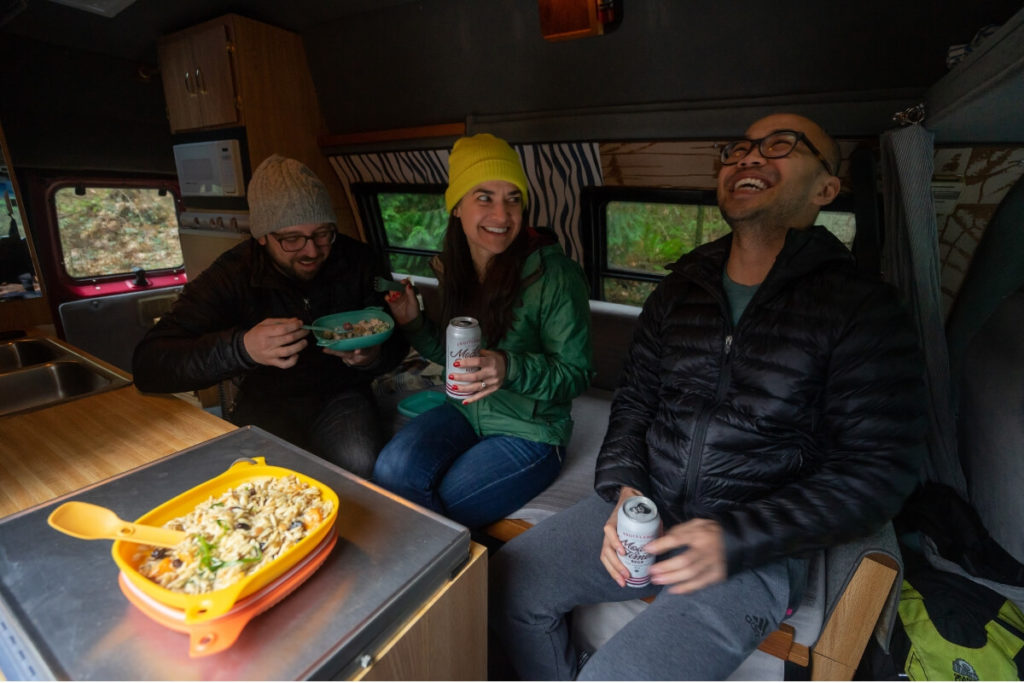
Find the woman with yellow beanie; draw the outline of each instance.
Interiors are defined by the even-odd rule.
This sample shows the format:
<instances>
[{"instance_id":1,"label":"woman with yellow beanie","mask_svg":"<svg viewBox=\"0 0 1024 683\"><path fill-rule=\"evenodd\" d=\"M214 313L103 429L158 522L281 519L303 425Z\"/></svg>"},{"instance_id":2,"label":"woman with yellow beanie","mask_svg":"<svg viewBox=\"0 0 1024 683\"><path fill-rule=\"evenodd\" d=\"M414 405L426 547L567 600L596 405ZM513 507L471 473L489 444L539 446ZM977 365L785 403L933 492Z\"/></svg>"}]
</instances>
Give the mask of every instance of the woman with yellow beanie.
<instances>
[{"instance_id":1,"label":"woman with yellow beanie","mask_svg":"<svg viewBox=\"0 0 1024 683\"><path fill-rule=\"evenodd\" d=\"M487 133L456 140L449 159L449 181L445 198L450 217L442 252L435 262L441 296L440 326L421 313L411 286L389 298L390 309L410 342L424 357L444 365L444 327L452 317L468 315L478 319L482 332L481 356L458 361L471 371L458 375L458 387L470 395L462 400L453 399L414 418L380 453L372 479L388 489L471 528L479 528L505 517L545 489L557 476L572 429L571 400L585 390L592 376L588 289L581 268L564 254L556 239L524 225L524 213L529 197L526 175L516 152L504 141Z\"/></svg>"}]
</instances>

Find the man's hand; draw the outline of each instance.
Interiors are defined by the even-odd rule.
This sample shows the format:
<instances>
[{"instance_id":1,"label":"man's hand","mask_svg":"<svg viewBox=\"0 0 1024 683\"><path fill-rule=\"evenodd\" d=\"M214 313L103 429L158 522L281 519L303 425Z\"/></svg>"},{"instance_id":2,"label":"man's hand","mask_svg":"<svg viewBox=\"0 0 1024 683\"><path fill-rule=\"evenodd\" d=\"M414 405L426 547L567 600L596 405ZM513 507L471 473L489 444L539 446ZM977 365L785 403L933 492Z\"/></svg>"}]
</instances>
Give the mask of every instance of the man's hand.
<instances>
[{"instance_id":1,"label":"man's hand","mask_svg":"<svg viewBox=\"0 0 1024 683\"><path fill-rule=\"evenodd\" d=\"M347 365L354 367L363 367L371 365L379 358L381 351L380 345L376 345L370 347L348 351L336 351L325 347L324 352L330 355L337 356Z\"/></svg>"},{"instance_id":2,"label":"man's hand","mask_svg":"<svg viewBox=\"0 0 1024 683\"><path fill-rule=\"evenodd\" d=\"M683 552L653 565L650 570L652 583L667 586L668 593L679 594L692 592L724 580L727 576L727 567L722 529L718 523L707 519L693 519L672 527L662 536L647 544L644 550L656 555L662 554L678 548L686 548Z\"/></svg>"},{"instance_id":3,"label":"man's hand","mask_svg":"<svg viewBox=\"0 0 1024 683\"><path fill-rule=\"evenodd\" d=\"M629 570L624 566L619 558L619 554L625 554L625 550L618 537L617 529L618 513L625 500L634 496L644 495L634 488L622 486L620 490L620 495L617 503L611 515L603 527L604 535L600 557L602 563L612 578L621 587L626 587L626 580L630 575Z\"/></svg>"},{"instance_id":4,"label":"man's hand","mask_svg":"<svg viewBox=\"0 0 1024 683\"><path fill-rule=\"evenodd\" d=\"M303 338L309 334L308 330L302 328L302 321L296 318L267 318L252 328L243 336L243 343L247 353L257 364L273 366L285 369L294 366L298 359L298 354L309 342Z\"/></svg>"}]
</instances>

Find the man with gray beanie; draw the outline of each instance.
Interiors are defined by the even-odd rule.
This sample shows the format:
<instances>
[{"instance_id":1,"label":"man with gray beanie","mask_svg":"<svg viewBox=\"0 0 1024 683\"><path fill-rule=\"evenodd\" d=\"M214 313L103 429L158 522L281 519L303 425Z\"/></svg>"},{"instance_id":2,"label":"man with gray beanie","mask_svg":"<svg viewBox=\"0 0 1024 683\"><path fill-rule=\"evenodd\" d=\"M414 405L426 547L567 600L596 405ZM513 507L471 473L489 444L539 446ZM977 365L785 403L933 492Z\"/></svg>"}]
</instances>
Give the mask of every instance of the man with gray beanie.
<instances>
[{"instance_id":1,"label":"man with gray beanie","mask_svg":"<svg viewBox=\"0 0 1024 683\"><path fill-rule=\"evenodd\" d=\"M239 385L234 407L226 417L238 425L254 424L361 476L369 476L385 439L370 386L373 377L395 367L409 351L402 335L393 335L380 346L341 352L318 348L303 326L324 315L384 305L383 295L373 290L374 275L388 276L385 261L365 244L337 233L335 214L325 186L308 167L295 160L274 155L263 161L253 174L248 192L252 238L228 251L185 287L171 311L164 315L137 346L133 360L134 383L141 391L168 393L202 389L228 379Z\"/></svg>"}]
</instances>

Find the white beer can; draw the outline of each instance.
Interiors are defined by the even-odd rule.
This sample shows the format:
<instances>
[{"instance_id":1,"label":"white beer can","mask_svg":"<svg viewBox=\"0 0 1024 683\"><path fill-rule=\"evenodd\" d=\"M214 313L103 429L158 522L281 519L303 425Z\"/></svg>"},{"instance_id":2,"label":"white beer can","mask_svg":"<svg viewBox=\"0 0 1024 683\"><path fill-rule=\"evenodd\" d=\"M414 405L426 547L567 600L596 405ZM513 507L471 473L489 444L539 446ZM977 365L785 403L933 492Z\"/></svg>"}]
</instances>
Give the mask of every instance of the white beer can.
<instances>
[{"instance_id":1,"label":"white beer can","mask_svg":"<svg viewBox=\"0 0 1024 683\"><path fill-rule=\"evenodd\" d=\"M445 374L447 395L460 400L476 392L471 391L458 379L461 374L478 372L478 368L455 367L453 362L468 358L480 356L481 340L481 333L478 321L474 318L467 316L459 316L451 319L447 328L446 337L446 365Z\"/></svg>"},{"instance_id":2,"label":"white beer can","mask_svg":"<svg viewBox=\"0 0 1024 683\"><path fill-rule=\"evenodd\" d=\"M649 569L656 558L642 549L657 537L659 525L659 518L656 506L651 499L643 496L635 496L627 499L619 509L617 523L618 537L626 551L625 555L618 554L619 558L630 573L630 577L626 579L626 586L639 588L650 584Z\"/></svg>"}]
</instances>

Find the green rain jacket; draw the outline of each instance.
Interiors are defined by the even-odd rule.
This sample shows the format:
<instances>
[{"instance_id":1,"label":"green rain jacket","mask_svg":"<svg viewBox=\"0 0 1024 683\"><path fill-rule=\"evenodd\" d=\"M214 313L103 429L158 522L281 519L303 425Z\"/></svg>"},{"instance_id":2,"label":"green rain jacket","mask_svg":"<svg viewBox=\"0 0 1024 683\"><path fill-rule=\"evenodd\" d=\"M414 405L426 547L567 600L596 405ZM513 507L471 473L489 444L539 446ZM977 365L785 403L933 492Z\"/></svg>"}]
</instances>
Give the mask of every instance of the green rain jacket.
<instances>
[{"instance_id":1,"label":"green rain jacket","mask_svg":"<svg viewBox=\"0 0 1024 683\"><path fill-rule=\"evenodd\" d=\"M558 445L567 445L572 432L571 401L588 387L593 373L590 328L589 295L582 269L566 256L558 244L538 248L527 257L522 270L522 281L528 284L521 291L522 305L516 309L514 322L498 347L508 358L507 374L500 390L467 406L448 398L467 418L479 436L510 435L533 441ZM402 328L409 341L423 357L445 366L443 331L423 314ZM485 339L482 347L489 348Z\"/></svg>"}]
</instances>

